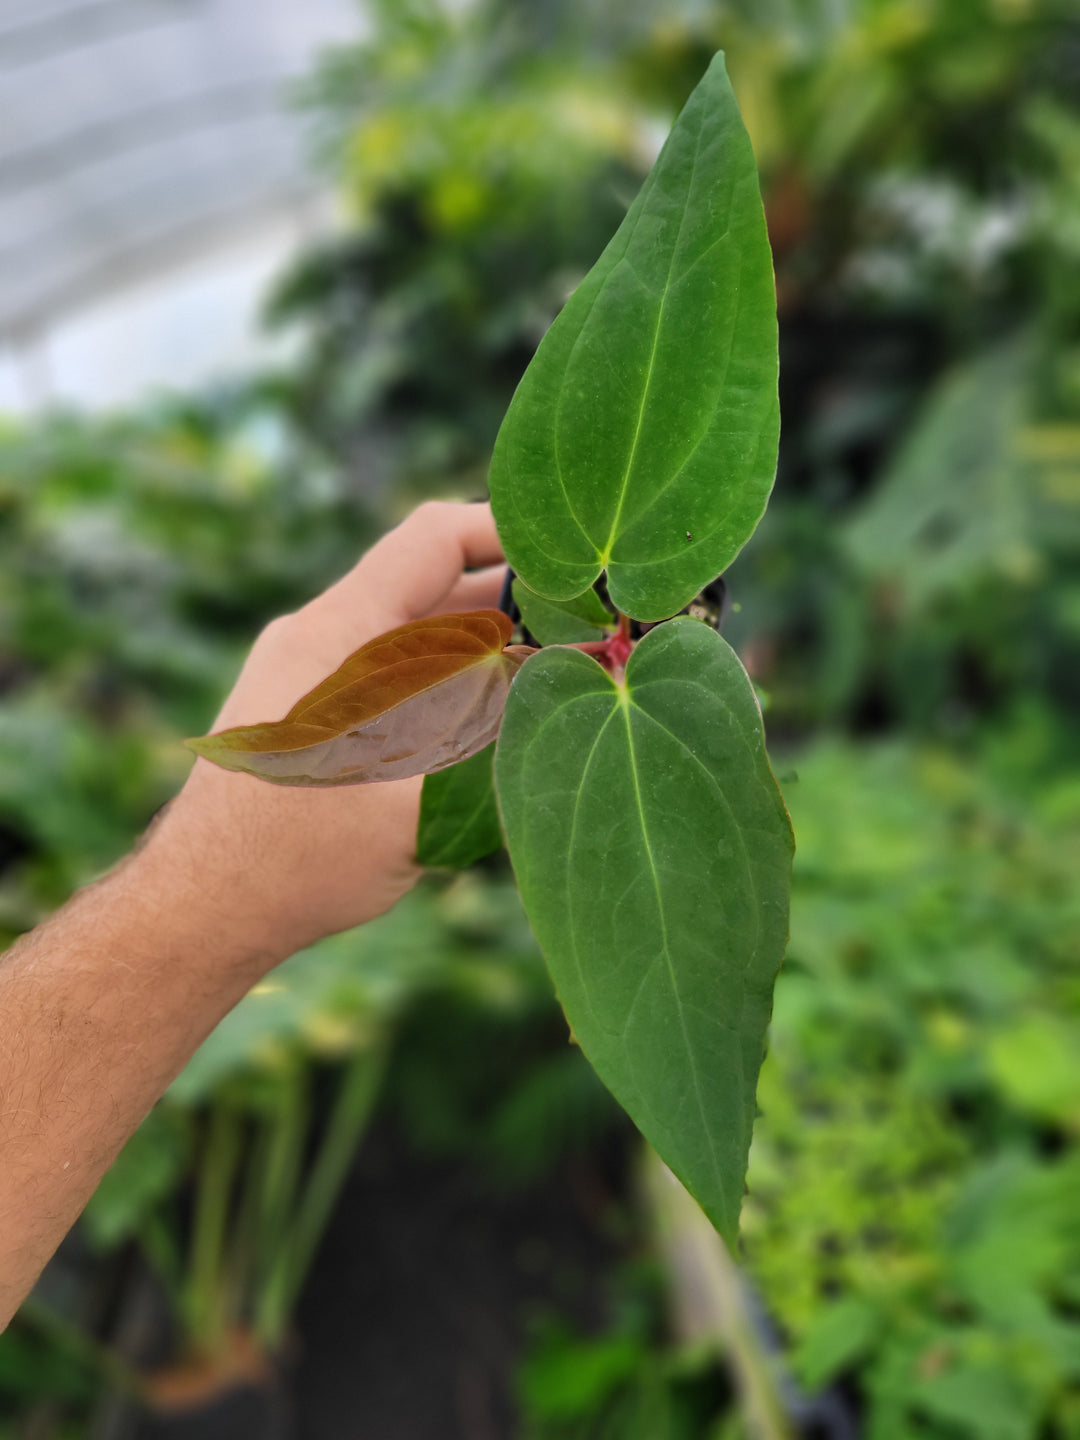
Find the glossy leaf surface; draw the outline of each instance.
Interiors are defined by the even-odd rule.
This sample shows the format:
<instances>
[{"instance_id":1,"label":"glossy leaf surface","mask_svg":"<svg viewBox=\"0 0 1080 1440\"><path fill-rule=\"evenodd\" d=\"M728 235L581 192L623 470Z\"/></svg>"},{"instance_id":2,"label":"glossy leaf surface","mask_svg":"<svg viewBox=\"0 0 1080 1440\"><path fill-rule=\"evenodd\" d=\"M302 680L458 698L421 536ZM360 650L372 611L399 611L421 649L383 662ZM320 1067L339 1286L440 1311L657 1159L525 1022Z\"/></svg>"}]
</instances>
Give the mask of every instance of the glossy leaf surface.
<instances>
[{"instance_id":1,"label":"glossy leaf surface","mask_svg":"<svg viewBox=\"0 0 1080 1440\"><path fill-rule=\"evenodd\" d=\"M519 647L504 648L511 635L511 621L499 611L486 610L419 620L382 635L358 650L335 672L300 700L281 721L233 728L186 743L199 754L222 766L285 785L342 785L404 778L456 764L490 744L498 731L510 682L529 651Z\"/></svg>"},{"instance_id":2,"label":"glossy leaf surface","mask_svg":"<svg viewBox=\"0 0 1080 1440\"><path fill-rule=\"evenodd\" d=\"M532 636L542 645L571 644L601 640L615 627L615 618L592 588L567 601L550 600L533 592L520 579L515 579L512 587L513 597L521 613L523 624Z\"/></svg>"},{"instance_id":3,"label":"glossy leaf surface","mask_svg":"<svg viewBox=\"0 0 1080 1440\"><path fill-rule=\"evenodd\" d=\"M761 518L774 480L779 426L777 331L774 281L754 158L720 54L688 101L639 195L609 245L548 331L516 392L496 442L490 477L493 510L508 561L531 590L565 600L585 590L606 567L611 601L630 616L653 621L677 612L732 561Z\"/></svg>"},{"instance_id":4,"label":"glossy leaf surface","mask_svg":"<svg viewBox=\"0 0 1080 1440\"><path fill-rule=\"evenodd\" d=\"M467 760L426 777L422 791L417 841L417 860L424 866L465 868L502 847L503 838L494 789L493 765L494 747L488 746Z\"/></svg>"},{"instance_id":5,"label":"glossy leaf surface","mask_svg":"<svg viewBox=\"0 0 1080 1440\"><path fill-rule=\"evenodd\" d=\"M544 650L523 670L510 696L496 757L497 789L511 857L526 907L576 1038L605 1083L729 1242L736 1233L755 1106L755 1091L777 973L786 943L792 838L786 811L767 761L761 717L749 679L728 644L700 622L682 617L649 632L629 658L624 689L587 655L571 649Z\"/></svg>"}]
</instances>

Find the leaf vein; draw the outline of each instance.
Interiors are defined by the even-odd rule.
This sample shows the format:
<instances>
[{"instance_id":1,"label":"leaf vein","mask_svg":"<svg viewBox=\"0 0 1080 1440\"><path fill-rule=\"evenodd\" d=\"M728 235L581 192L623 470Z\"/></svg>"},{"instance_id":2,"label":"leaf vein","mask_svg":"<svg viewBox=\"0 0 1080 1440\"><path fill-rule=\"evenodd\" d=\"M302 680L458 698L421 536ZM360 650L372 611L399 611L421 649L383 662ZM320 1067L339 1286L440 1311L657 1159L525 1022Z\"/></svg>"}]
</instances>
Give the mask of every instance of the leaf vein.
<instances>
[{"instance_id":1,"label":"leaf vein","mask_svg":"<svg viewBox=\"0 0 1080 1440\"><path fill-rule=\"evenodd\" d=\"M603 736L617 713L618 707L614 703L611 712L601 725L585 760L573 805L567 844L566 875L566 891L568 898L572 892L571 886L574 846L582 796L585 792L587 777ZM593 1004L592 998L584 977L574 923L573 907L571 902L568 906L568 926L574 963L583 995L594 1020L600 1023Z\"/></svg>"},{"instance_id":2,"label":"leaf vein","mask_svg":"<svg viewBox=\"0 0 1080 1440\"><path fill-rule=\"evenodd\" d=\"M607 542L604 548L605 564L611 554L628 491L630 477L636 457L655 368L666 300L670 291L675 262L681 242L687 213L690 207L686 203L680 216L678 229L672 249L667 275L657 310L657 320L633 438L621 483L619 495ZM705 127L703 121L699 126L686 194L692 193Z\"/></svg>"},{"instance_id":3,"label":"leaf vein","mask_svg":"<svg viewBox=\"0 0 1080 1440\"><path fill-rule=\"evenodd\" d=\"M626 722L627 742L631 761L630 768L642 837L652 879L663 943L663 954L666 960L692 1079L700 1119L717 1185L726 1202L727 1187L717 1153L712 1130L707 1118L695 1053L691 1044L678 983L671 957L668 929L659 876L649 834L641 793L630 715L631 703L622 707ZM632 706L643 714L639 707Z\"/></svg>"},{"instance_id":4,"label":"leaf vein","mask_svg":"<svg viewBox=\"0 0 1080 1440\"><path fill-rule=\"evenodd\" d=\"M761 936L760 897L755 878L754 869L742 830L737 821L731 804L716 778L696 753L677 734L642 707L631 700L633 707L672 740L705 774L731 819L743 856L749 887L754 897L755 935L751 954L756 954ZM740 727L739 734L744 735Z\"/></svg>"}]
</instances>

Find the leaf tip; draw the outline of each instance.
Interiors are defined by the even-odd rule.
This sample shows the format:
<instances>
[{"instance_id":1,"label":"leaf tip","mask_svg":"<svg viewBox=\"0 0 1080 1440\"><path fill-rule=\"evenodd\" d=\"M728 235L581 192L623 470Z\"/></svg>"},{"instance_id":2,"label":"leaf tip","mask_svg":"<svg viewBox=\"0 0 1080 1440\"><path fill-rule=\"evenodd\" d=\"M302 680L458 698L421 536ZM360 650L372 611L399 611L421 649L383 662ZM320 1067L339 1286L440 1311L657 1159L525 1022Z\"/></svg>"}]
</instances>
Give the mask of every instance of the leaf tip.
<instances>
[{"instance_id":1,"label":"leaf tip","mask_svg":"<svg viewBox=\"0 0 1080 1440\"><path fill-rule=\"evenodd\" d=\"M216 764L221 764L221 752L223 748L219 735L213 734L187 738L181 743L198 757L204 758Z\"/></svg>"}]
</instances>

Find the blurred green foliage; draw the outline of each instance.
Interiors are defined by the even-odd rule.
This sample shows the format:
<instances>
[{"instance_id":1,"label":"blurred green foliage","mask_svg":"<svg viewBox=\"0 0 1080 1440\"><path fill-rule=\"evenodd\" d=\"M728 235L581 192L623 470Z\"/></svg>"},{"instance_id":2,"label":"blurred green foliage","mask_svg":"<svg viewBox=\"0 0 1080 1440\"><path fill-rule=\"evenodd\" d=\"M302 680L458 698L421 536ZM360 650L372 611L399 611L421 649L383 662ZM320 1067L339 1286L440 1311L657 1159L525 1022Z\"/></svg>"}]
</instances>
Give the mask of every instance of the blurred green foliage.
<instances>
[{"instance_id":1,"label":"blurred green foliage","mask_svg":"<svg viewBox=\"0 0 1080 1440\"><path fill-rule=\"evenodd\" d=\"M340 574L379 524L425 493L479 494L498 421L541 333L618 221L675 109L722 45L761 163L781 312L783 438L778 486L766 521L729 573L728 633L758 682L798 841L790 954L778 988L744 1223L745 1260L802 1390L831 1389L871 1440L1074 1440L1080 1433L1080 761L1076 722L1080 699L1080 21L1070 0L654 0L446 5L388 0L373 7L371 37L330 57L306 89L320 147L353 221L282 277L269 314L300 333L300 361L241 392L163 403L126 419L51 418L0 433L0 929L13 936L122 853L185 773L179 736L205 729L256 627ZM244 1146L293 1126L304 1158L319 1146L320 1123L295 1117L377 1041L392 1048L380 1105L420 1150L464 1157L504 1183L528 1180L619 1129L615 1111L566 1037L506 875L497 867L425 890L379 925L298 956L241 1006L195 1060L102 1188L86 1224L99 1246L136 1234L163 1265L218 1106L234 1114ZM538 1332L519 1379L523 1433L540 1440L641 1434L707 1439L743 1433L714 1362L665 1340L655 1285L595 1336L554 1318ZM51 1386L84 1404L86 1361L54 1352L28 1320L0 1342L0 1419Z\"/></svg>"},{"instance_id":2,"label":"blurred green foliage","mask_svg":"<svg viewBox=\"0 0 1080 1440\"><path fill-rule=\"evenodd\" d=\"M743 1235L752 1272L795 1346L795 1371L813 1388L858 1365L875 1434L1029 1435L1054 1422L1065 1435L1080 1381L1080 1064L1080 905L1075 880L1080 854L1080 788L1052 779L1021 788L942 749L883 744L863 748L830 743L805 754L788 798L800 845L790 951L776 1000L769 1056L763 1073Z\"/></svg>"},{"instance_id":3,"label":"blurred green foliage","mask_svg":"<svg viewBox=\"0 0 1080 1440\"><path fill-rule=\"evenodd\" d=\"M187 772L176 738L205 730L254 632L262 622L302 602L350 563L373 532L369 506L289 440L274 409L253 389L241 393L161 403L138 415L98 421L57 414L40 426L6 425L0 436L0 863L17 881L0 877L0 932L17 933L57 900L119 857Z\"/></svg>"}]
</instances>

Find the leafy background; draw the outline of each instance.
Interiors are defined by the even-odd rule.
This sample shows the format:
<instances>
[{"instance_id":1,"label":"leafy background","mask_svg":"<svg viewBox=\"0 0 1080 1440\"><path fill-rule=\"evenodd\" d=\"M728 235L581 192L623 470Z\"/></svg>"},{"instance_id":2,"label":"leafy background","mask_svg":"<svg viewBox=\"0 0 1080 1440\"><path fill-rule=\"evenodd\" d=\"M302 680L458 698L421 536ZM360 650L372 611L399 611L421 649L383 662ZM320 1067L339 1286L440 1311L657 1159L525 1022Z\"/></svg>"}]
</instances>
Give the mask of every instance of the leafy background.
<instances>
[{"instance_id":1,"label":"leafy background","mask_svg":"<svg viewBox=\"0 0 1080 1440\"><path fill-rule=\"evenodd\" d=\"M623 214L675 109L721 45L758 154L778 273L783 427L779 480L766 521L731 570L725 632L752 670L798 841L791 936L762 1077L740 1259L752 1346L783 1379L774 1433L999 1440L1080 1436L1080 787L1075 720L1080 692L1080 23L1069 0L845 0L841 3L385 4L365 42L331 55L306 87L314 137L353 220L280 279L266 318L300 336L296 360L224 390L158 399L108 419L58 414L0 430L0 930L11 939L121 854L184 777L180 736L204 729L257 626L316 591L423 494L480 495L497 424L540 334ZM290 1336L296 1433L338 1435L356 1414L379 1436L708 1437L754 1434L737 1343L680 1339L657 1213L643 1197L637 1144L567 1038L501 860L460 879L435 878L383 922L297 957L233 1012L139 1133L0 1348L0 1436L116 1434L128 1364L175 1362L195 1348L233 1374L240 1335ZM152 1357L129 1341L146 1294L165 1323ZM303 1243L343 1182L339 1206L310 1272ZM378 1075L373 1112L347 1100ZM158 1416L132 1431L174 1434Z\"/></svg>"}]
</instances>

